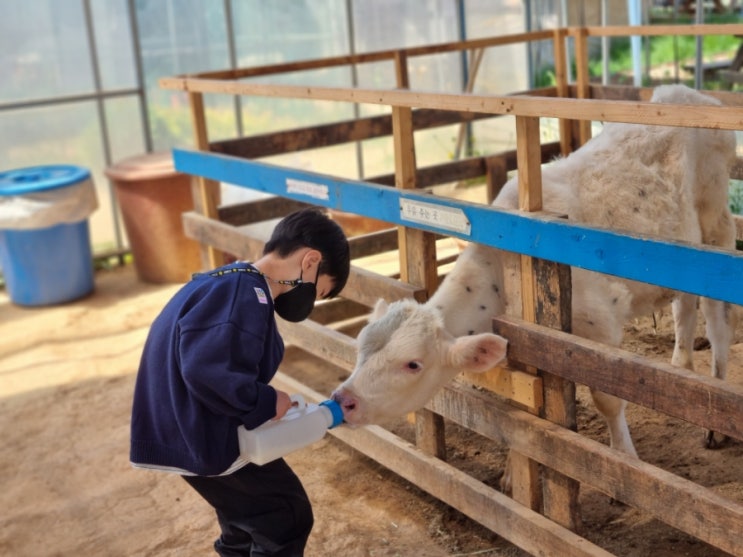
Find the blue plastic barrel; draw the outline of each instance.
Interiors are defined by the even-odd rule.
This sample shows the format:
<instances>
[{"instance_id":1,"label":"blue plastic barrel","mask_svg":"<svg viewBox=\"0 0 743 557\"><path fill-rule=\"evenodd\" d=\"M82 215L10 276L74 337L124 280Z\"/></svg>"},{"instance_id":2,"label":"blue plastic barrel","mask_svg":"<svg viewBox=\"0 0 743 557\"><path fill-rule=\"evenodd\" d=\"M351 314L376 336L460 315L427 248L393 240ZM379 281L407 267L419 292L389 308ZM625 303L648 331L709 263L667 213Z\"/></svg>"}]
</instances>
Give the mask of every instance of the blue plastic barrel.
<instances>
[{"instance_id":1,"label":"blue plastic barrel","mask_svg":"<svg viewBox=\"0 0 743 557\"><path fill-rule=\"evenodd\" d=\"M0 173L0 263L10 299L15 303L26 306L39 306L63 303L88 295L94 288L93 265L87 216L97 204L89 170L67 164L26 168ZM92 191L93 201L88 200Z\"/></svg>"}]
</instances>

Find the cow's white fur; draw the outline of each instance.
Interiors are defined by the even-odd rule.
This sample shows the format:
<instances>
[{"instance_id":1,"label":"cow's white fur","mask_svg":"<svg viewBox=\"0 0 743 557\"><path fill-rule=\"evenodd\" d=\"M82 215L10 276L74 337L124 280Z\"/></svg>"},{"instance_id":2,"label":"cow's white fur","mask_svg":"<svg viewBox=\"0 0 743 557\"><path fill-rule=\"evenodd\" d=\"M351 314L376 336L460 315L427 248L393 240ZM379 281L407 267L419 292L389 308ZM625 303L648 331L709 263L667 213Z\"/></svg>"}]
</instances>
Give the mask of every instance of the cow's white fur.
<instances>
[{"instance_id":1,"label":"cow's white fur","mask_svg":"<svg viewBox=\"0 0 743 557\"><path fill-rule=\"evenodd\" d=\"M735 136L727 131L617 123L607 123L601 133L571 155L543 168L543 205L546 210L567 215L572 221L697 243L733 248L736 233L728 206L728 178L735 155ZM492 316L519 310L513 304L514 294L507 291L514 255L473 243L459 257L455 266L432 298L425 305L403 300L388 306L380 301L358 340L359 352L355 370L333 395L343 403L347 421L353 424L381 422L419 408L460 371L489 369L505 356L505 340L490 333ZM622 339L624 322L636 316L646 315L672 301L677 334L672 363L691 369L697 298L637 282L627 281L573 268L573 334L618 346ZM713 374L724 379L732 330L728 305L705 299L702 303L713 353ZM595 404L608 421L611 446L636 456L624 414L626 402L605 394L593 392ZM681 85L657 87L651 102L720 105L717 100ZM515 177L505 185L493 205L511 209L518 208L518 185Z\"/></svg>"}]
</instances>

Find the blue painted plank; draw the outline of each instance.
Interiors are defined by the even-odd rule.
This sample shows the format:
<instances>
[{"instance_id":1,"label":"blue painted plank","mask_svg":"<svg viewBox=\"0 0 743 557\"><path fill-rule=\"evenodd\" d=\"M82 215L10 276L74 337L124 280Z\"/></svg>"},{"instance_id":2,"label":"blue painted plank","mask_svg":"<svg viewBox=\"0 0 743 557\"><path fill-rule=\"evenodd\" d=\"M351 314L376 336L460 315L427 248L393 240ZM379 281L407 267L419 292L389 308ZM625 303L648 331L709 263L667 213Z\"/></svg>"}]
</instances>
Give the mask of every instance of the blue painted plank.
<instances>
[{"instance_id":1,"label":"blue painted plank","mask_svg":"<svg viewBox=\"0 0 743 557\"><path fill-rule=\"evenodd\" d=\"M652 240L644 237L574 224L562 219L541 215L532 215L434 196L426 193L414 192L222 155L176 149L174 153L175 168L179 171L323 206L456 237L499 248L608 274L728 301L737 304L743 304L743 289L740 284L743 273L743 256L712 248L699 249L683 243ZM434 222L434 214L429 211L426 222L411 221L400 209L404 205L425 209L440 208L439 214L455 214L452 218Z\"/></svg>"}]
</instances>

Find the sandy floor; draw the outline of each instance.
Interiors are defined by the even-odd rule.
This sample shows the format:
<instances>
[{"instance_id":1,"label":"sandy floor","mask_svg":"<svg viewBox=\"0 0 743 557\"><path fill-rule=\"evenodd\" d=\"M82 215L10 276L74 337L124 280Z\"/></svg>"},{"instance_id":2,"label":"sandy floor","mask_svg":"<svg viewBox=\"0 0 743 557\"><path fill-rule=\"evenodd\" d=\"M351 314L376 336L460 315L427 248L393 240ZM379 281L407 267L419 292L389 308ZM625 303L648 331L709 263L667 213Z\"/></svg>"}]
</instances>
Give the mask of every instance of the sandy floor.
<instances>
[{"instance_id":1,"label":"sandy floor","mask_svg":"<svg viewBox=\"0 0 743 557\"><path fill-rule=\"evenodd\" d=\"M177 287L138 283L132 268L96 273L96 292L88 298L62 306L30 309L11 304L4 292L0 298L0 412L4 442L0 458L0 555L17 556L209 555L218 530L212 512L179 477L132 469L128 462L129 416L134 375L149 323ZM447 509L330 437L287 458L303 480L315 506L316 524L307 552L311 556L449 555L439 539L446 534L430 534L428 521L411 520L407 506L421 504L420 511L448 512Z\"/></svg>"},{"instance_id":2,"label":"sandy floor","mask_svg":"<svg viewBox=\"0 0 743 557\"><path fill-rule=\"evenodd\" d=\"M0 418L4 440L0 456L0 554L12 556L176 556L209 555L218 529L211 510L177 476L134 470L128 464L128 426L134 374L149 324L177 285L148 285L137 281L132 267L96 273L96 292L88 298L62 306L32 309L15 306L0 292ZM316 521L307 556L519 556L523 554L488 531L328 436L309 448L287 457L304 482L315 508ZM743 501L743 444L735 442L721 451L706 451L700 446L701 433L695 428L634 407L629 416L641 457ZM660 557L674 555L706 557L722 554L629 508L612 505L600 494L586 492L583 496L585 536L619 555ZM467 468L486 483L496 485L505 450L496 448L486 450L482 440L452 428L449 461ZM669 349L668 316L663 317L658 333L638 324L631 326L633 348L665 359ZM285 372L326 373L318 390L337 381L340 373L293 348L288 352ZM581 431L603 440L606 434L591 405L581 401ZM743 345L734 347L732 379L743 382L739 369Z\"/></svg>"}]
</instances>

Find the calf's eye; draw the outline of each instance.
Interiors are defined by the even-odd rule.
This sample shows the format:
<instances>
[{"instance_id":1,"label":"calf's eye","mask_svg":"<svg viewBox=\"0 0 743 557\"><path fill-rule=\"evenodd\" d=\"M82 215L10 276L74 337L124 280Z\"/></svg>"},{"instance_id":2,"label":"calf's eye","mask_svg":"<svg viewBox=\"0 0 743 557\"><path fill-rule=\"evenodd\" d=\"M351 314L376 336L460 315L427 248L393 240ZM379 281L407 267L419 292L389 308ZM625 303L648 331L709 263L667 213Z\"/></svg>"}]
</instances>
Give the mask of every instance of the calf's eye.
<instances>
[{"instance_id":1,"label":"calf's eye","mask_svg":"<svg viewBox=\"0 0 743 557\"><path fill-rule=\"evenodd\" d=\"M411 373L416 373L422 370L422 362L418 361L413 360L415 361L410 361L405 364L404 366L404 370Z\"/></svg>"}]
</instances>

